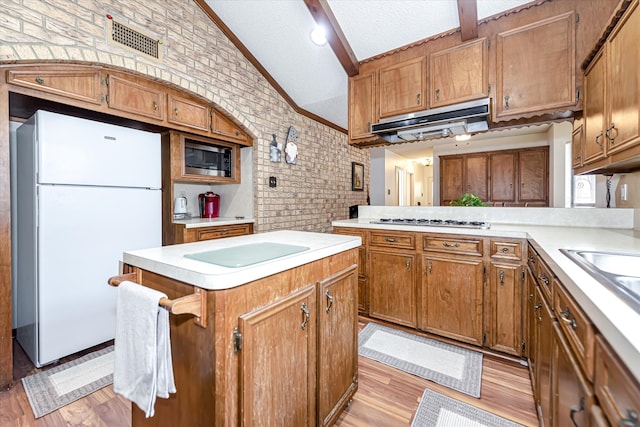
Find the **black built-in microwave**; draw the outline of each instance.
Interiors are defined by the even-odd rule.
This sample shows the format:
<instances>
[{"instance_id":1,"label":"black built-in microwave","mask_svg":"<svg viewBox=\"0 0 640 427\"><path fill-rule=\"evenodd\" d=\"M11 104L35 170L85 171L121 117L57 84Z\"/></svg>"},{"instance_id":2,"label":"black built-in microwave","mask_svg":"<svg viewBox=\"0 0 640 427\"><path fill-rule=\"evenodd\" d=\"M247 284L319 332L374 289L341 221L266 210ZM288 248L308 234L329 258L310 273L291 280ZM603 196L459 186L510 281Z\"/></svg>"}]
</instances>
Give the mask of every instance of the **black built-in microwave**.
<instances>
[{"instance_id":1,"label":"black built-in microwave","mask_svg":"<svg viewBox=\"0 0 640 427\"><path fill-rule=\"evenodd\" d=\"M223 177L232 177L233 150L226 146L211 144L204 144L193 140L185 139L184 144L185 174L192 174Z\"/></svg>"}]
</instances>

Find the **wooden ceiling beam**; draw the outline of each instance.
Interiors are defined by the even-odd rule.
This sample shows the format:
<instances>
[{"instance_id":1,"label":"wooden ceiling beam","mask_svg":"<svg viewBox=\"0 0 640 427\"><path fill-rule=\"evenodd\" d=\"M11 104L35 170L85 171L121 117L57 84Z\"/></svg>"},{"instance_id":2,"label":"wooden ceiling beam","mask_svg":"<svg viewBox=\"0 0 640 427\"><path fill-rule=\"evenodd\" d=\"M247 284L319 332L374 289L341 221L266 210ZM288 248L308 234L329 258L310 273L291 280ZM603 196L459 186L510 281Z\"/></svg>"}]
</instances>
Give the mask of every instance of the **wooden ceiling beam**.
<instances>
[{"instance_id":1,"label":"wooden ceiling beam","mask_svg":"<svg viewBox=\"0 0 640 427\"><path fill-rule=\"evenodd\" d=\"M477 13L477 0L457 0L458 11L461 33L461 40L465 41L477 38L478 36Z\"/></svg>"},{"instance_id":2,"label":"wooden ceiling beam","mask_svg":"<svg viewBox=\"0 0 640 427\"><path fill-rule=\"evenodd\" d=\"M317 24L320 25L325 29L327 40L335 54L348 76L352 77L359 73L359 63L357 59L328 4L327 0L303 0Z\"/></svg>"}]
</instances>

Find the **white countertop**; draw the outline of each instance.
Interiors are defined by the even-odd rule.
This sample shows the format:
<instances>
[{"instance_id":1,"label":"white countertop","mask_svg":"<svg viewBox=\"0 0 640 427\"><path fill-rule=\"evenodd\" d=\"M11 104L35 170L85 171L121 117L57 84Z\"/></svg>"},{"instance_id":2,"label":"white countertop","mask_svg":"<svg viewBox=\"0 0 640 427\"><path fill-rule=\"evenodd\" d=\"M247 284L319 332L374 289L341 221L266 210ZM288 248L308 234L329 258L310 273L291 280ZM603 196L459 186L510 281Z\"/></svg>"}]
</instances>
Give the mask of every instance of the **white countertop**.
<instances>
[{"instance_id":1,"label":"white countertop","mask_svg":"<svg viewBox=\"0 0 640 427\"><path fill-rule=\"evenodd\" d=\"M632 253L640 255L640 232L628 229L585 227L551 226L493 223L490 229L477 229L369 224L373 219L360 218L332 222L333 227L349 227L420 232L521 238L531 239L537 244L537 248L543 250L540 254L553 270L565 287L584 310L594 324L625 363L638 381L640 381L640 314L633 310L628 304L559 251L560 248Z\"/></svg>"},{"instance_id":2,"label":"white countertop","mask_svg":"<svg viewBox=\"0 0 640 427\"><path fill-rule=\"evenodd\" d=\"M124 252L123 262L180 281L208 290L219 290L231 288L342 252L350 249L359 247L362 243L360 237L297 231L276 231L271 232L183 244ZM306 251L243 267L231 268L185 258L184 255L262 242L280 243L308 247Z\"/></svg>"},{"instance_id":3,"label":"white countertop","mask_svg":"<svg viewBox=\"0 0 640 427\"><path fill-rule=\"evenodd\" d=\"M252 218L243 218L227 217L209 218L193 217L189 219L176 220L172 220L174 224L180 224L185 225L186 228L194 228L216 226L232 225L239 224L253 223L256 221Z\"/></svg>"}]
</instances>

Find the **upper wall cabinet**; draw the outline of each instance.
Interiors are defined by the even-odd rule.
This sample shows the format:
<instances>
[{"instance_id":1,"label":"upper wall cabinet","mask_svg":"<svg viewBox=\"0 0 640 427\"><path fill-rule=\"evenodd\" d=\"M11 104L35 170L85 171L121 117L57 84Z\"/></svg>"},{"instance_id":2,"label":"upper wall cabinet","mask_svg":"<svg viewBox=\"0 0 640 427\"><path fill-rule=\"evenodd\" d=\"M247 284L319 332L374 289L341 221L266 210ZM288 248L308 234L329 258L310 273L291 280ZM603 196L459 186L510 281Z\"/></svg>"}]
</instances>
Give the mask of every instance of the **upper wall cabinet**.
<instances>
[{"instance_id":1,"label":"upper wall cabinet","mask_svg":"<svg viewBox=\"0 0 640 427\"><path fill-rule=\"evenodd\" d=\"M421 57L415 59L397 64L384 68L379 71L379 117L383 118L411 112L423 110L427 108L427 104L425 96L426 90L426 58Z\"/></svg>"},{"instance_id":2,"label":"upper wall cabinet","mask_svg":"<svg viewBox=\"0 0 640 427\"><path fill-rule=\"evenodd\" d=\"M431 54L429 58L429 107L433 108L463 102L488 96L488 58L487 39L483 38Z\"/></svg>"},{"instance_id":3,"label":"upper wall cabinet","mask_svg":"<svg viewBox=\"0 0 640 427\"><path fill-rule=\"evenodd\" d=\"M206 132L210 130L211 112L211 108L207 105L196 101L170 94L168 96L168 115L167 120L171 123Z\"/></svg>"},{"instance_id":4,"label":"upper wall cabinet","mask_svg":"<svg viewBox=\"0 0 640 427\"><path fill-rule=\"evenodd\" d=\"M354 76L349 79L349 124L348 129L350 141L366 138L370 138L373 136L370 132L370 126L374 121L375 106L374 102L375 80L375 73L368 73L366 74Z\"/></svg>"},{"instance_id":5,"label":"upper wall cabinet","mask_svg":"<svg viewBox=\"0 0 640 427\"><path fill-rule=\"evenodd\" d=\"M107 101L110 108L124 112L143 116L160 121L164 120L166 92L156 85L150 85L145 82L139 82L135 80L122 78L114 75L108 75L108 94Z\"/></svg>"},{"instance_id":6,"label":"upper wall cabinet","mask_svg":"<svg viewBox=\"0 0 640 427\"><path fill-rule=\"evenodd\" d=\"M49 69L45 70L41 69L17 69L8 71L7 78L8 83L45 92L88 103L100 105L104 100L101 83L101 74L100 70L94 69Z\"/></svg>"},{"instance_id":7,"label":"upper wall cabinet","mask_svg":"<svg viewBox=\"0 0 640 427\"><path fill-rule=\"evenodd\" d=\"M603 45L590 62L585 71L585 92L583 157L583 165L575 170L575 173L587 173L595 171L609 173L633 170L640 166L640 75L637 71L640 67L640 14L639 1L635 0L629 6L606 39Z\"/></svg>"},{"instance_id":8,"label":"upper wall cabinet","mask_svg":"<svg viewBox=\"0 0 640 427\"><path fill-rule=\"evenodd\" d=\"M575 12L570 12L497 34L497 83L494 119L511 119L532 113L555 112L562 108L576 106L575 75Z\"/></svg>"},{"instance_id":9,"label":"upper wall cabinet","mask_svg":"<svg viewBox=\"0 0 640 427\"><path fill-rule=\"evenodd\" d=\"M212 120L212 133L215 138L237 143L244 145L251 145L248 135L241 130L235 123L220 113L214 110Z\"/></svg>"}]
</instances>

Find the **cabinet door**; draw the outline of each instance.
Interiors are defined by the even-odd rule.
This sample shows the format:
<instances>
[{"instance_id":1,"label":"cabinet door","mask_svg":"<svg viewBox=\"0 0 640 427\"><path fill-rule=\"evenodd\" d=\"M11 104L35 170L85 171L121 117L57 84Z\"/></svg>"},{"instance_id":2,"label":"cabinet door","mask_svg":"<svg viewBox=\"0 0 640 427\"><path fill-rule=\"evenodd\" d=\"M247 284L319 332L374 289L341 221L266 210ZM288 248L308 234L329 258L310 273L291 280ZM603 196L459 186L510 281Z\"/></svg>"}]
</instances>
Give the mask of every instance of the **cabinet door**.
<instances>
[{"instance_id":1,"label":"cabinet door","mask_svg":"<svg viewBox=\"0 0 640 427\"><path fill-rule=\"evenodd\" d=\"M167 119L171 123L202 131L209 131L210 123L210 109L208 105L199 103L188 99L175 96L170 94L168 97L169 110Z\"/></svg>"},{"instance_id":2,"label":"cabinet door","mask_svg":"<svg viewBox=\"0 0 640 427\"><path fill-rule=\"evenodd\" d=\"M389 252L369 249L369 316L412 327L416 327L416 292L415 267L416 255L412 253L404 253L400 251Z\"/></svg>"},{"instance_id":3,"label":"cabinet door","mask_svg":"<svg viewBox=\"0 0 640 427\"><path fill-rule=\"evenodd\" d=\"M52 70L45 71L39 70L8 70L7 79L7 83L18 85L24 87L38 90L76 100L98 105L102 103L104 96L102 92L100 70L79 70L75 71L63 70L58 71Z\"/></svg>"},{"instance_id":4,"label":"cabinet door","mask_svg":"<svg viewBox=\"0 0 640 427\"><path fill-rule=\"evenodd\" d=\"M233 142L236 142L243 145L251 145L251 142L246 133L241 130L238 126L229 119L217 111L213 110L212 113L212 132L216 138Z\"/></svg>"},{"instance_id":5,"label":"cabinet door","mask_svg":"<svg viewBox=\"0 0 640 427\"><path fill-rule=\"evenodd\" d=\"M536 377L535 381L536 385L535 394L536 400L544 426L551 426L552 397L551 394L551 377L553 330L553 315L539 287L536 290L540 308L536 310L537 317L536 334L537 339L536 356Z\"/></svg>"},{"instance_id":6,"label":"cabinet door","mask_svg":"<svg viewBox=\"0 0 640 427\"><path fill-rule=\"evenodd\" d=\"M584 79L584 89L585 93L584 108L584 121L585 129L584 134L583 157L583 164L586 165L604 158L605 137L603 133L605 120L605 74L606 52L603 48L593 60L586 72Z\"/></svg>"},{"instance_id":7,"label":"cabinet door","mask_svg":"<svg viewBox=\"0 0 640 427\"><path fill-rule=\"evenodd\" d=\"M575 87L575 12L570 12L501 33L497 35L497 87L496 117L512 116L547 110L555 110L576 105Z\"/></svg>"},{"instance_id":8,"label":"cabinet door","mask_svg":"<svg viewBox=\"0 0 640 427\"><path fill-rule=\"evenodd\" d=\"M422 259L423 270L421 291L422 295L421 316L421 329L461 341L481 346L483 333L483 264L481 260L476 260L443 258L425 254Z\"/></svg>"},{"instance_id":9,"label":"cabinet door","mask_svg":"<svg viewBox=\"0 0 640 427\"><path fill-rule=\"evenodd\" d=\"M593 392L591 386L583 376L568 345L564 339L563 334L558 325L554 323L553 332L553 371L552 376L553 382L552 387L553 405L552 425L556 427L563 427L568 426L583 427L589 425L587 412L593 402Z\"/></svg>"},{"instance_id":10,"label":"cabinet door","mask_svg":"<svg viewBox=\"0 0 640 427\"><path fill-rule=\"evenodd\" d=\"M529 362L529 367L533 390L536 390L537 386L535 381L536 377L536 352L538 339L537 338L537 320L538 316L537 312L541 306L536 294L536 283L533 273L529 267L527 267L527 275L526 286L527 290L526 301L527 306L525 316L525 349Z\"/></svg>"},{"instance_id":11,"label":"cabinet door","mask_svg":"<svg viewBox=\"0 0 640 427\"><path fill-rule=\"evenodd\" d=\"M462 196L463 192L463 166L464 164L463 157L449 157L440 159L440 199L443 206L448 205L451 201L456 200Z\"/></svg>"},{"instance_id":12,"label":"cabinet door","mask_svg":"<svg viewBox=\"0 0 640 427\"><path fill-rule=\"evenodd\" d=\"M370 131L370 124L375 120L374 115L374 73L370 73L349 78L349 136L350 140L373 137Z\"/></svg>"},{"instance_id":13,"label":"cabinet door","mask_svg":"<svg viewBox=\"0 0 640 427\"><path fill-rule=\"evenodd\" d=\"M491 154L489 162L490 184L490 192L489 199L493 202L516 202L516 190L515 186L516 180L516 165L517 153L513 152L499 153Z\"/></svg>"},{"instance_id":14,"label":"cabinet door","mask_svg":"<svg viewBox=\"0 0 640 427\"><path fill-rule=\"evenodd\" d=\"M464 193L472 193L478 196L483 201L488 201L488 157L485 153L478 155L467 155L464 159L464 174L465 180Z\"/></svg>"},{"instance_id":15,"label":"cabinet door","mask_svg":"<svg viewBox=\"0 0 640 427\"><path fill-rule=\"evenodd\" d=\"M605 134L608 146L607 155L619 152L640 143L640 74L638 70L640 66L640 47L638 43L640 39L640 8L636 1L626 13L616 29L611 35L607 43L607 92L609 104L609 119L606 125Z\"/></svg>"},{"instance_id":16,"label":"cabinet door","mask_svg":"<svg viewBox=\"0 0 640 427\"><path fill-rule=\"evenodd\" d=\"M354 265L318 283L319 294L318 315L319 322L318 349L318 399L319 425L324 426L332 424L346 405L357 389L358 358L357 337L358 332L357 309L357 266Z\"/></svg>"},{"instance_id":17,"label":"cabinet door","mask_svg":"<svg viewBox=\"0 0 640 427\"><path fill-rule=\"evenodd\" d=\"M488 83L487 39L483 38L471 42L456 46L452 48L431 54L429 60L429 75L430 79L429 90L429 104L431 108L487 97Z\"/></svg>"},{"instance_id":18,"label":"cabinet door","mask_svg":"<svg viewBox=\"0 0 640 427\"><path fill-rule=\"evenodd\" d=\"M239 320L239 331L242 335L242 348L240 352L240 409L242 426L271 425L296 426L315 426L316 376L316 286L310 285L255 311L241 316Z\"/></svg>"},{"instance_id":19,"label":"cabinet door","mask_svg":"<svg viewBox=\"0 0 640 427\"><path fill-rule=\"evenodd\" d=\"M494 350L520 356L522 352L522 290L523 284L522 267L516 264L500 263L491 263L490 268L489 294L486 306L488 310L487 341L485 345Z\"/></svg>"},{"instance_id":20,"label":"cabinet door","mask_svg":"<svg viewBox=\"0 0 640 427\"><path fill-rule=\"evenodd\" d=\"M583 165L582 160L583 156L584 132L584 127L581 123L572 131L572 168L575 169L579 168Z\"/></svg>"},{"instance_id":21,"label":"cabinet door","mask_svg":"<svg viewBox=\"0 0 640 427\"><path fill-rule=\"evenodd\" d=\"M426 79L426 62L425 58L418 58L379 70L379 98L380 118L426 109L425 91Z\"/></svg>"},{"instance_id":22,"label":"cabinet door","mask_svg":"<svg viewBox=\"0 0 640 427\"><path fill-rule=\"evenodd\" d=\"M139 84L134 81L126 80L113 75L108 76L108 103L110 108L137 115L162 121L164 119L165 101L166 94L161 90L152 86Z\"/></svg>"},{"instance_id":23,"label":"cabinet door","mask_svg":"<svg viewBox=\"0 0 640 427\"><path fill-rule=\"evenodd\" d=\"M518 155L519 187L519 192L518 199L520 202L540 204L548 206L548 148L545 149L520 151Z\"/></svg>"}]
</instances>

